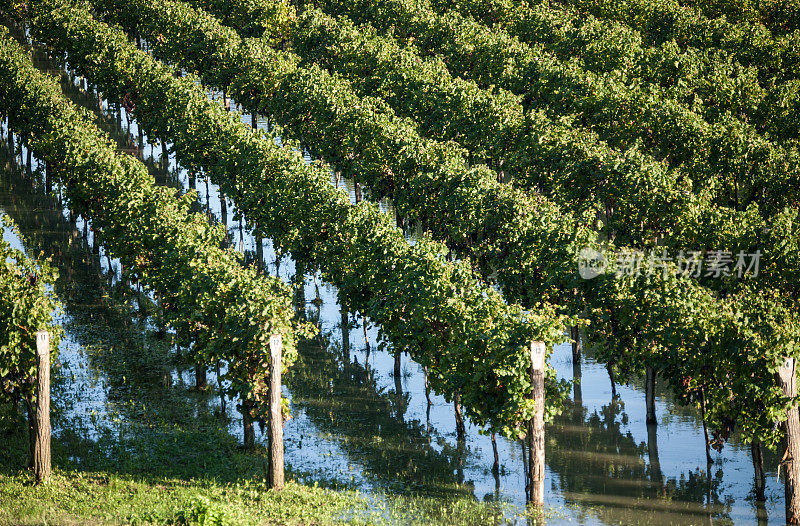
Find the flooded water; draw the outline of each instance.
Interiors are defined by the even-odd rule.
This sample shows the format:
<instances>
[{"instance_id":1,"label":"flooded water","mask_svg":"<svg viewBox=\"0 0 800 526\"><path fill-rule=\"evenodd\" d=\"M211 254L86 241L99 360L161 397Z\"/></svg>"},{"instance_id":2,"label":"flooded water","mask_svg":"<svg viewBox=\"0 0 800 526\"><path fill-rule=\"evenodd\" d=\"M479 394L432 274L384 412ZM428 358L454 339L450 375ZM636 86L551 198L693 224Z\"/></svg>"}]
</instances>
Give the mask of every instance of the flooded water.
<instances>
[{"instance_id":1,"label":"flooded water","mask_svg":"<svg viewBox=\"0 0 800 526\"><path fill-rule=\"evenodd\" d=\"M36 173L36 160L27 174L24 148L14 163L5 148L0 153L0 207L18 223L24 242L8 231L3 236L29 252L51 257L61 276L55 289L64 304L60 368L54 386L55 454L65 468L114 471L148 477L207 477L223 481L265 476L265 453L255 453L233 463L229 454L241 443L241 423L234 401L226 400L224 412L212 370L207 392L193 390L193 372L167 334L159 333L148 317L154 307L148 296L121 278L117 263L93 248L91 233L79 219L72 223L56 197L46 195ZM493 474L493 441L468 422L465 440L457 440L453 406L433 393L427 401L423 369L403 354L399 379L393 375L394 356L377 348L377 328L352 313L345 343L335 288L307 275L304 288L306 316L320 325L321 337L301 344L300 359L285 378L285 395L291 400L292 416L285 428L286 464L293 479L358 489L370 494L399 493L443 497L461 495L525 506L521 443L497 437L500 471ZM752 496L753 471L748 448L734 440L706 466L702 426L696 413L679 406L662 391L657 398L658 427L645 425L645 395L640 385L617 385L615 396L605 368L586 352L577 368L573 366L569 345L556 348L551 362L561 378L582 378L566 411L546 428L546 503L554 515L549 524L783 524L783 485L776 480L777 457L766 453L767 503L758 506ZM172 160L165 166L159 159L160 145L146 143L140 149L160 184L198 190L197 209L228 225L231 244L253 261L260 257L265 270L289 281L295 270L289 257L278 262L267 239L259 251L245 224L233 220L235 209L228 201L225 215L217 188L203 179L193 181ZM122 148L135 153L139 134L134 122L113 112L102 114L99 123L113 134ZM65 80L65 88L74 100L98 112L97 99Z\"/></svg>"}]
</instances>

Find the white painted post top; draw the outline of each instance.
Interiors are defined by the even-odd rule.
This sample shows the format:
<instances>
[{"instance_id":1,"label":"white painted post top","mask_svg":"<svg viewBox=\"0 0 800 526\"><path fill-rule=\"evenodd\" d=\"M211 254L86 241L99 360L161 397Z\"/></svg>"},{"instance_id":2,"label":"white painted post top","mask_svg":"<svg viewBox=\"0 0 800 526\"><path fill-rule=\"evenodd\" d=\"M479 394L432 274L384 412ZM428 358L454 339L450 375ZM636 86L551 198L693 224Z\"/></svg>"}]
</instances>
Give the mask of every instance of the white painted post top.
<instances>
[{"instance_id":1,"label":"white painted post top","mask_svg":"<svg viewBox=\"0 0 800 526\"><path fill-rule=\"evenodd\" d=\"M789 357L785 357L784 360L779 369L779 375L782 377L790 377L794 370L795 362L793 358Z\"/></svg>"},{"instance_id":2,"label":"white painted post top","mask_svg":"<svg viewBox=\"0 0 800 526\"><path fill-rule=\"evenodd\" d=\"M36 333L37 355L49 355L50 347L50 333L45 330L41 330Z\"/></svg>"},{"instance_id":3,"label":"white painted post top","mask_svg":"<svg viewBox=\"0 0 800 526\"><path fill-rule=\"evenodd\" d=\"M532 367L534 371L543 371L545 366L546 346L544 342L540 342L532 341L530 350L531 354L531 359Z\"/></svg>"},{"instance_id":4,"label":"white painted post top","mask_svg":"<svg viewBox=\"0 0 800 526\"><path fill-rule=\"evenodd\" d=\"M282 336L279 334L273 334L270 338L270 345L271 355L275 355L275 353L280 353L282 350Z\"/></svg>"}]
</instances>

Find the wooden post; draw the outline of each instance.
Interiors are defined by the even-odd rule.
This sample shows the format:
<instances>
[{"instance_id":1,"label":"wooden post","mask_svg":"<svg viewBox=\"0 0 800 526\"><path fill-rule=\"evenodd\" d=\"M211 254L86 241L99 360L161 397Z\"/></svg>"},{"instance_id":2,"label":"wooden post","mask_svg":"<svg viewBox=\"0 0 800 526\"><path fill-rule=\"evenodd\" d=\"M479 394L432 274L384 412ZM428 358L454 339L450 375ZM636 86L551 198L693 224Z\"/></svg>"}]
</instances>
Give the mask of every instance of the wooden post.
<instances>
[{"instance_id":1,"label":"wooden post","mask_svg":"<svg viewBox=\"0 0 800 526\"><path fill-rule=\"evenodd\" d=\"M282 337L278 334L273 334L270 339L270 364L269 368L270 376L270 430L269 439L270 487L274 490L282 490L284 485L284 455L283 432L283 420L281 398L282 349Z\"/></svg>"},{"instance_id":2,"label":"wooden post","mask_svg":"<svg viewBox=\"0 0 800 526\"><path fill-rule=\"evenodd\" d=\"M655 400L654 396L655 382L655 372L652 366L648 365L646 368L646 383L645 387L646 403L646 424L657 424L657 421L655 409Z\"/></svg>"},{"instance_id":3,"label":"wooden post","mask_svg":"<svg viewBox=\"0 0 800 526\"><path fill-rule=\"evenodd\" d=\"M40 331L36 333L38 377L36 423L36 446L34 460L34 468L37 483L45 484L49 482L51 473L51 433L50 410L50 334L46 331Z\"/></svg>"},{"instance_id":4,"label":"wooden post","mask_svg":"<svg viewBox=\"0 0 800 526\"><path fill-rule=\"evenodd\" d=\"M800 524L800 418L796 402L787 412L786 426L788 447L782 463L784 469L786 524ZM785 396L793 398L797 396L796 359L787 357L779 368L778 375L779 382Z\"/></svg>"},{"instance_id":5,"label":"wooden post","mask_svg":"<svg viewBox=\"0 0 800 526\"><path fill-rule=\"evenodd\" d=\"M545 475L544 406L545 399L544 374L546 347L544 342L532 342L530 347L531 365L530 374L532 386L532 397L535 404L535 410L533 418L527 423L528 453L529 457L527 465L529 471L527 492L526 493L528 502L535 506L544 506L544 479Z\"/></svg>"}]
</instances>

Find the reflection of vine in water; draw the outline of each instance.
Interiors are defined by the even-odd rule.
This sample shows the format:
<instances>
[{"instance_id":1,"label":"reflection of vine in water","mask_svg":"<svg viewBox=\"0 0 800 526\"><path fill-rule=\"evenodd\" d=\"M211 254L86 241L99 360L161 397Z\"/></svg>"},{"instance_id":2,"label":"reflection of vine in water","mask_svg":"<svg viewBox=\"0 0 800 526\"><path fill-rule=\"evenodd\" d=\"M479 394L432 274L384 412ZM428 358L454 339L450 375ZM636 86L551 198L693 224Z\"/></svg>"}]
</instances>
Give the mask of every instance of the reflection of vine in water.
<instances>
[{"instance_id":1,"label":"reflection of vine in water","mask_svg":"<svg viewBox=\"0 0 800 526\"><path fill-rule=\"evenodd\" d=\"M319 431L335 437L349 457L363 466L367 477L395 490L440 495L459 493L472 494L471 486L462 486L463 476L460 460L465 453L461 449L450 446L441 438L437 440L438 448L431 444L432 436L418 420L404 421L403 414L409 397L379 387L372 369L359 363L341 360L343 354L338 345L330 345L326 334L323 347L317 341L300 345L298 362L285 379L292 394L294 408L302 410ZM312 318L318 314L309 308L309 314Z\"/></svg>"},{"instance_id":2,"label":"reflection of vine in water","mask_svg":"<svg viewBox=\"0 0 800 526\"><path fill-rule=\"evenodd\" d=\"M55 464L63 468L77 468L157 477L212 477L221 481L234 481L244 476L264 476L264 460L257 455L238 455L238 440L228 433L228 420L209 410L209 395L170 385L176 359L170 352L170 344L143 313L152 312L153 302L112 273L105 275L100 263L100 256L91 249L73 223L65 218L56 198L45 195L33 177L12 168L5 149L0 148L0 162L7 168L0 173L0 206L16 220L29 250L50 256L60 275L55 292L64 299L65 329L87 352L90 373L102 381L109 405L103 408L87 407L86 390L64 375L56 375L53 387L54 426L58 431L54 446ZM92 408L107 414L108 419L97 423L90 432L81 412ZM73 363L63 369L80 374ZM79 408L69 418L67 409Z\"/></svg>"},{"instance_id":3,"label":"reflection of vine in water","mask_svg":"<svg viewBox=\"0 0 800 526\"><path fill-rule=\"evenodd\" d=\"M560 490L569 500L591 508L593 504L605 504L596 512L602 514L615 506L628 508L657 509L667 512L673 507L682 511L713 516L717 519L725 519L732 503L731 497L720 500L723 473L721 469L712 472L711 477L703 470L689 471L678 478L669 478L665 480L658 463L655 427L648 434L648 442L637 443L630 431L622 432L628 421L623 402L616 396L611 402L592 414L586 414L585 408L578 404L573 405L572 411L566 411L548 427L546 457L549 468L553 472Z\"/></svg>"}]
</instances>

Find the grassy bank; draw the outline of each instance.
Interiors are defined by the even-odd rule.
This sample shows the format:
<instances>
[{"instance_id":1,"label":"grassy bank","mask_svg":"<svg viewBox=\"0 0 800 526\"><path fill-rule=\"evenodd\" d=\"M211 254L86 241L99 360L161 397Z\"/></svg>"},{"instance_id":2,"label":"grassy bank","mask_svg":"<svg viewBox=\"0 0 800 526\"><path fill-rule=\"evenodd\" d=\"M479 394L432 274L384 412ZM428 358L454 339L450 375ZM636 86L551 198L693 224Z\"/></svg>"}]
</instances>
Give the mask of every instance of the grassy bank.
<instances>
[{"instance_id":1,"label":"grassy bank","mask_svg":"<svg viewBox=\"0 0 800 526\"><path fill-rule=\"evenodd\" d=\"M100 473L66 472L58 471L49 485L38 487L30 485L31 476L26 472L0 477L0 524L200 524L205 525L228 524L333 524L342 522L367 509L364 499L353 492L341 492L290 483L283 492L266 491L261 482L219 484L209 481L187 481L168 479L156 482Z\"/></svg>"},{"instance_id":2,"label":"grassy bank","mask_svg":"<svg viewBox=\"0 0 800 526\"><path fill-rule=\"evenodd\" d=\"M524 522L525 518L514 514L499 505L466 499L446 500L417 497L386 496L376 499L368 499L354 491L334 490L291 483L281 492L268 491L261 481L245 481L234 484L222 484L211 481L187 481L172 479L142 481L123 476L95 473L56 471L50 484L43 486L34 486L29 472L22 470L15 475L0 475L0 525L68 525L169 524L204 525L244 525L413 524L495 524Z\"/></svg>"}]
</instances>

